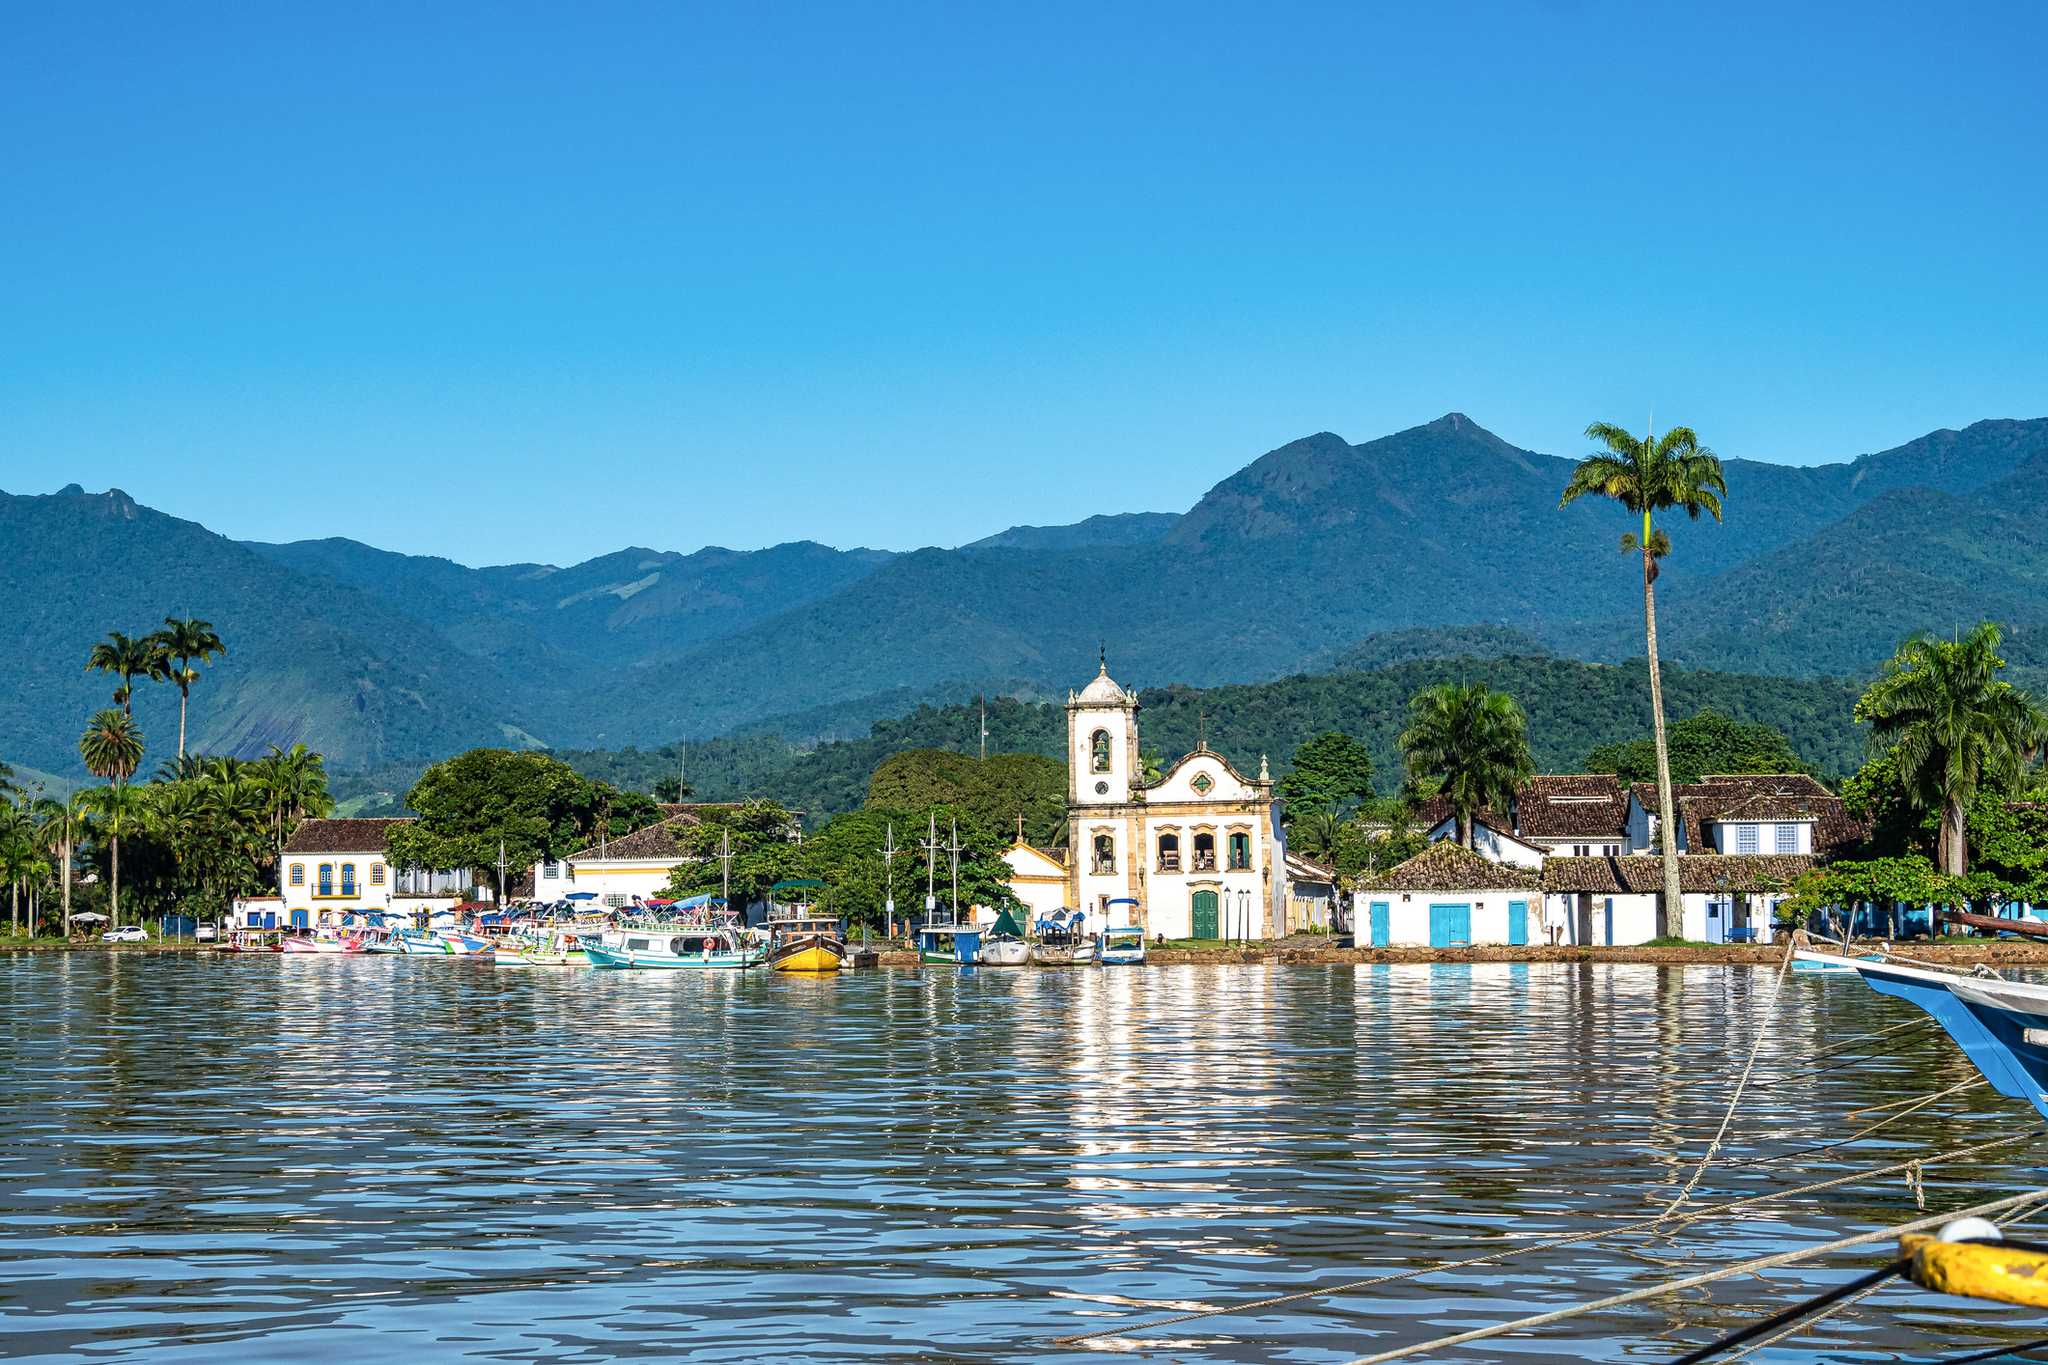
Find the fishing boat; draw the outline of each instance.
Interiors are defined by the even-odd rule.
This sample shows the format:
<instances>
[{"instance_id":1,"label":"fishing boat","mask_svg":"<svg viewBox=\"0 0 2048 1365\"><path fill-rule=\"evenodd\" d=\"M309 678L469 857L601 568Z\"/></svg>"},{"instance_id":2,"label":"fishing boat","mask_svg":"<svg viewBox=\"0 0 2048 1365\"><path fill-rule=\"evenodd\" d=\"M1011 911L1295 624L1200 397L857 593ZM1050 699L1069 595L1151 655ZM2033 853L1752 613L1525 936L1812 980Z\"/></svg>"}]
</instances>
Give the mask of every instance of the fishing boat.
<instances>
[{"instance_id":1,"label":"fishing boat","mask_svg":"<svg viewBox=\"0 0 2048 1365\"><path fill-rule=\"evenodd\" d=\"M1998 1092L2025 1102L2048 1119L2048 984L2006 980L1984 967L1973 972L1899 963L1884 957L1853 957L1802 948L1794 952L1794 962L1826 964L1835 970L1856 973L1875 991L1908 1001L1934 1018Z\"/></svg>"},{"instance_id":2,"label":"fishing boat","mask_svg":"<svg viewBox=\"0 0 2048 1365\"><path fill-rule=\"evenodd\" d=\"M963 965L973 965L979 961L981 934L975 926L934 919L918 926L916 933L918 956L920 963Z\"/></svg>"},{"instance_id":3,"label":"fishing boat","mask_svg":"<svg viewBox=\"0 0 2048 1365\"><path fill-rule=\"evenodd\" d=\"M1035 926L1036 940L1031 946L1031 960L1034 965L1050 966L1091 965L1097 960L1098 944L1094 937L1085 933L1085 913L1079 910L1063 911L1039 920Z\"/></svg>"},{"instance_id":4,"label":"fishing boat","mask_svg":"<svg viewBox=\"0 0 2048 1365\"><path fill-rule=\"evenodd\" d=\"M407 955L442 956L454 955L455 950L453 944L441 934L432 931L415 929L402 929L397 931L395 938L401 952Z\"/></svg>"},{"instance_id":5,"label":"fishing boat","mask_svg":"<svg viewBox=\"0 0 2048 1365\"><path fill-rule=\"evenodd\" d=\"M273 953L281 951L282 932L275 929L253 929L246 928L233 930L216 945L216 951L232 953Z\"/></svg>"},{"instance_id":6,"label":"fishing boat","mask_svg":"<svg viewBox=\"0 0 2048 1365\"><path fill-rule=\"evenodd\" d=\"M788 972L835 972L845 964L847 949L844 931L835 917L818 915L812 905L799 899L793 904L781 903L784 895L802 896L804 892L823 888L824 883L813 880L785 880L771 887L768 913L763 925L770 937L768 964L776 970Z\"/></svg>"},{"instance_id":7,"label":"fishing boat","mask_svg":"<svg viewBox=\"0 0 2048 1365\"><path fill-rule=\"evenodd\" d=\"M525 968L591 965L583 932L572 928L559 928L548 930L529 929L504 936L494 944L492 959L496 967Z\"/></svg>"},{"instance_id":8,"label":"fishing boat","mask_svg":"<svg viewBox=\"0 0 2048 1365\"><path fill-rule=\"evenodd\" d=\"M1023 937L1021 928L1006 907L1001 912L980 945L979 960L981 965L1006 967L1027 965L1031 958L1031 946Z\"/></svg>"},{"instance_id":9,"label":"fishing boat","mask_svg":"<svg viewBox=\"0 0 2048 1365\"><path fill-rule=\"evenodd\" d=\"M590 964L598 968L676 970L752 968L768 960L767 940L753 937L731 924L645 925L607 932L600 942L587 943L585 948Z\"/></svg>"}]
</instances>

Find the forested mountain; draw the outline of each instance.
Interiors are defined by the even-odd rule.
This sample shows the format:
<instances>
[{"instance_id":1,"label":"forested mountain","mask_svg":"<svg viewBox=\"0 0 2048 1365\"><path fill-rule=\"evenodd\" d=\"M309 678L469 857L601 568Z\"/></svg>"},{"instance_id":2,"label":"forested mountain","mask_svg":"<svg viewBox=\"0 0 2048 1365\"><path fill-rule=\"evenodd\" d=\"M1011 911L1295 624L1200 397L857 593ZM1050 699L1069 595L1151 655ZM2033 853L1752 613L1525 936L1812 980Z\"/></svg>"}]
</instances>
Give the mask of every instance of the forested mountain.
<instances>
[{"instance_id":1,"label":"forested mountain","mask_svg":"<svg viewBox=\"0 0 2048 1365\"><path fill-rule=\"evenodd\" d=\"M794 543L757 551L628 549L567 567L527 562L480 569L333 540L241 545L112 493L0 497L0 585L19 606L0 631L25 662L0 685L0 758L72 772L76 732L108 685L80 672L87 647L110 630L147 631L168 612L210 619L232 649L193 692L196 747L246 753L303 739L346 767L432 758L479 741L613 748L723 735L801 715L791 739L852 735L923 700L989 691L1059 696L1107 643L1121 678L1132 685L1258 683L1307 668L1375 668L1452 655L1626 659L1641 652L1639 580L1615 547L1630 518L1608 505L1556 506L1572 461L1516 448L1458 413L1357 446L1326 432L1280 446L1219 483L1186 512L1095 516L1069 527L1016 527L965 547L896 554ZM1666 645L1675 660L1751 673L1865 675L1910 631L1998 617L2013 627L2015 660L2048 633L2048 540L2031 511L2048 488L2048 420L1982 422L1848 462L1802 469L1731 458L1727 524L1680 522L1661 584ZM167 736L170 689L142 687L140 709L153 739Z\"/></svg>"},{"instance_id":2,"label":"forested mountain","mask_svg":"<svg viewBox=\"0 0 2048 1365\"><path fill-rule=\"evenodd\" d=\"M1647 676L1640 662L1609 666L1545 657L1417 659L1373 670L1302 675L1258 684L1148 689L1140 691L1142 747L1169 760L1192 749L1205 729L1209 745L1253 773L1264 755L1278 774L1300 742L1331 729L1354 734L1371 749L1382 793L1398 790L1402 775L1396 741L1414 692L1448 678L1484 681L1513 695L1529 714L1531 743L1540 769L1573 771L1592 748L1636 739L1648 729ZM873 770L892 754L921 749L978 752L981 711L969 697L947 706L928 706L876 724L862 737L808 745L771 732L648 750L562 752L561 757L591 776L637 790L685 771L700 800L769 795L818 817L859 806ZM1783 732L1803 761L1825 776L1853 772L1864 756L1864 740L1849 714L1861 688L1841 681L1787 679L1672 669L1665 676L1667 705L1675 718L1707 709ZM1064 755L1064 694L1046 701L992 700L988 706L989 751ZM386 780L384 791L403 792L403 773Z\"/></svg>"}]
</instances>

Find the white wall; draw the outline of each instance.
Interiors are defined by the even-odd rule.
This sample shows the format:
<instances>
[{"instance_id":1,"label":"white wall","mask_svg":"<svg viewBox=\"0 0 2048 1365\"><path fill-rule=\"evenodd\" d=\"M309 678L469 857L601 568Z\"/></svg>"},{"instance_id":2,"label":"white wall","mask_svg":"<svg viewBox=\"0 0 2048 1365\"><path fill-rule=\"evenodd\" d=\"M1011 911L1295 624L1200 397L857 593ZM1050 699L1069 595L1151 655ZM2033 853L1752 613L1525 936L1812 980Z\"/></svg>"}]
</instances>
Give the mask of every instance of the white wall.
<instances>
[{"instance_id":1,"label":"white wall","mask_svg":"<svg viewBox=\"0 0 2048 1365\"><path fill-rule=\"evenodd\" d=\"M1714 821L1709 824L1710 835L1718 851L1724 854L1741 853L1740 831L1745 827L1755 829L1758 845L1748 852L1767 855L1780 853L1810 855L1813 846L1811 821ZM1776 840L1781 826L1792 831L1793 847L1781 850Z\"/></svg>"},{"instance_id":2,"label":"white wall","mask_svg":"<svg viewBox=\"0 0 2048 1365\"><path fill-rule=\"evenodd\" d=\"M1509 902L1521 902L1527 906L1528 943L1538 945L1545 941L1541 920L1542 896L1537 890L1519 891L1419 892L1359 892L1352 917L1354 941L1358 947L1372 947L1372 905L1383 902L1389 907L1389 945L1393 947L1430 947L1431 906L1463 904L1470 907L1471 946L1506 946L1509 941Z\"/></svg>"},{"instance_id":3,"label":"white wall","mask_svg":"<svg viewBox=\"0 0 2048 1365\"><path fill-rule=\"evenodd\" d=\"M383 910L390 904L394 874L380 853L353 852L345 853L287 853L280 856L278 872L280 893L285 909L279 922L290 925L295 911L303 914L310 928L325 922L338 922L338 913L345 909ZM320 895L319 870L324 864L334 870L330 894ZM345 895L343 891L343 869L353 869L353 889ZM293 881L294 868L300 873L298 884Z\"/></svg>"},{"instance_id":4,"label":"white wall","mask_svg":"<svg viewBox=\"0 0 2048 1365\"><path fill-rule=\"evenodd\" d=\"M1545 858L1541 848L1504 835L1489 826L1475 822L1474 829L1473 851L1493 862L1539 870ZM1426 836L1431 843L1454 840L1456 836L1456 819L1451 816L1431 829Z\"/></svg>"}]
</instances>

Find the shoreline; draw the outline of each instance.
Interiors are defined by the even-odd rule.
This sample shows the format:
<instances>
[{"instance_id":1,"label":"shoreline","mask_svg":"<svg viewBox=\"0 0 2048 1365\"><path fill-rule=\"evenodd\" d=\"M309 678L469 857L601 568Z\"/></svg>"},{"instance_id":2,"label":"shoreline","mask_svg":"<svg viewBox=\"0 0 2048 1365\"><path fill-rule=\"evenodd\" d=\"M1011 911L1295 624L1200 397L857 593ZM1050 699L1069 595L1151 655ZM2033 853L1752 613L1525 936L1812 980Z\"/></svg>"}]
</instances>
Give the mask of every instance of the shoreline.
<instances>
[{"instance_id":1,"label":"shoreline","mask_svg":"<svg viewBox=\"0 0 2048 1365\"><path fill-rule=\"evenodd\" d=\"M1606 963L1644 965L1776 965L1784 955L1783 945L1597 946L1487 946L1459 949L1405 948L1349 948L1281 943L1273 945L1150 949L1145 965L1348 965L1442 963ZM1976 964L2048 965L2048 943L1990 938L1976 943L1910 944L1907 955L1927 962L1964 966ZM188 943L110 944L50 940L0 945L0 953L101 952L115 954L213 953L214 945ZM921 964L913 949L879 948L877 966L895 968L945 964ZM1868 951L1874 944L1856 944L1851 951Z\"/></svg>"}]
</instances>

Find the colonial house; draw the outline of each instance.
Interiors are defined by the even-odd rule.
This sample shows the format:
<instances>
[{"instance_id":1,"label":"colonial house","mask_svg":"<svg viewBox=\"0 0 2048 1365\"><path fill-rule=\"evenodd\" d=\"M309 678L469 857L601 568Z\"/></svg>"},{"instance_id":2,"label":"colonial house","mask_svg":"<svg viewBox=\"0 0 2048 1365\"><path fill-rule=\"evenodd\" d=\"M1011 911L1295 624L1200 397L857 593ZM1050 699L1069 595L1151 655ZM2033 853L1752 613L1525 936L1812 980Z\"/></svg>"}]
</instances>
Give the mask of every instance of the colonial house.
<instances>
[{"instance_id":1,"label":"colonial house","mask_svg":"<svg viewBox=\"0 0 2048 1365\"><path fill-rule=\"evenodd\" d=\"M391 912L407 917L451 907L469 890L473 877L463 870L427 871L391 866L386 853L390 832L410 819L380 818L372 819L312 819L301 821L285 844L279 860L280 905L251 901L237 920L238 927L335 928L354 918Z\"/></svg>"},{"instance_id":2,"label":"colonial house","mask_svg":"<svg viewBox=\"0 0 2048 1365\"><path fill-rule=\"evenodd\" d=\"M1656 909L1664 886L1661 856L1640 855L1616 857L1557 857L1546 861L1541 876L1547 914L1565 927L1567 943L1608 946L1645 943L1656 935ZM1785 899L1792 881L1818 862L1813 856L1696 853L1679 857L1681 912L1672 918L1669 931L1688 940L1713 943L1769 940L1776 906Z\"/></svg>"},{"instance_id":3,"label":"colonial house","mask_svg":"<svg viewBox=\"0 0 2048 1365\"><path fill-rule=\"evenodd\" d=\"M1010 869L1009 886L1012 892L1025 907L1032 924L1067 907L1067 893L1070 876L1066 861L1058 851L1044 849L1027 843L1021 837L1004 852L1003 856Z\"/></svg>"},{"instance_id":4,"label":"colonial house","mask_svg":"<svg viewBox=\"0 0 2048 1365\"><path fill-rule=\"evenodd\" d=\"M1431 844L1427 849L1369 882L1359 891L1355 938L1359 946L1445 948L1484 945L1519 945L1543 941L1540 917L1542 874L1534 869L1490 859L1447 840Z\"/></svg>"},{"instance_id":5,"label":"colonial house","mask_svg":"<svg viewBox=\"0 0 2048 1365\"><path fill-rule=\"evenodd\" d=\"M1150 935L1171 938L1274 938L1285 925L1284 843L1270 774L1262 757L1257 777L1249 777L1204 744L1167 767L1156 779L1146 780L1140 757L1137 696L1110 679L1104 663L1096 679L1068 697L1068 904L1084 911L1090 932L1115 924L1136 924Z\"/></svg>"},{"instance_id":6,"label":"colonial house","mask_svg":"<svg viewBox=\"0 0 2048 1365\"><path fill-rule=\"evenodd\" d=\"M615 839L605 839L560 859L541 859L531 867L519 892L542 903L555 903L578 893L613 908L662 896L675 866L690 859L678 838L683 831L702 824L702 811L731 808L728 803L662 803L660 820Z\"/></svg>"},{"instance_id":7,"label":"colonial house","mask_svg":"<svg viewBox=\"0 0 2048 1365\"><path fill-rule=\"evenodd\" d=\"M1284 854L1286 878L1286 932L1327 932L1340 929L1336 870L1289 849Z\"/></svg>"},{"instance_id":8,"label":"colonial house","mask_svg":"<svg viewBox=\"0 0 2048 1365\"><path fill-rule=\"evenodd\" d=\"M1492 859L1538 868L1549 855L1592 856L1618 855L1626 851L1629 807L1629 794L1615 776L1595 773L1532 776L1519 787L1508 812L1484 810L1475 819L1474 847ZM1432 842L1456 837L1456 821L1445 798L1433 796L1417 805L1418 818Z\"/></svg>"},{"instance_id":9,"label":"colonial house","mask_svg":"<svg viewBox=\"0 0 2048 1365\"><path fill-rule=\"evenodd\" d=\"M1673 799L1680 853L1801 856L1833 856L1859 841L1866 831L1846 814L1842 802L1815 779L1805 774L1708 775L1697 782L1673 784ZM1658 792L1655 783L1635 783L1628 792L1627 853L1646 853L1661 847Z\"/></svg>"}]
</instances>

